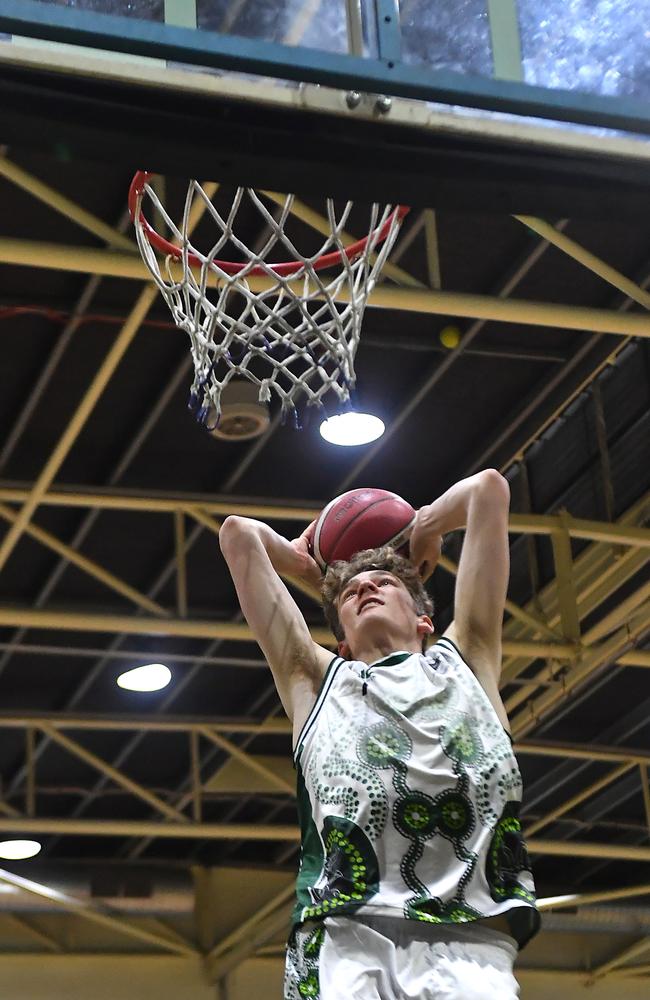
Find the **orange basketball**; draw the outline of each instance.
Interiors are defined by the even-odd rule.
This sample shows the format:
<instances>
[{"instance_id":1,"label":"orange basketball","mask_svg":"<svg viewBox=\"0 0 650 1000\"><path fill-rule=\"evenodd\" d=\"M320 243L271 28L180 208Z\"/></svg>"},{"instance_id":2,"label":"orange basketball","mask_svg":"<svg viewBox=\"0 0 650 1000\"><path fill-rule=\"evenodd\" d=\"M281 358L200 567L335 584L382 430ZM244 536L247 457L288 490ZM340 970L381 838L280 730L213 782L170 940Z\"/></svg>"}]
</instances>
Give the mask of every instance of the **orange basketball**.
<instances>
[{"instance_id":1,"label":"orange basketball","mask_svg":"<svg viewBox=\"0 0 650 1000\"><path fill-rule=\"evenodd\" d=\"M359 488L347 492L333 499L323 510L316 521L310 542L314 557L322 569L336 560L349 561L358 551L388 545L398 549L408 541L416 513L411 505L396 494L385 490L369 488Z\"/></svg>"}]
</instances>

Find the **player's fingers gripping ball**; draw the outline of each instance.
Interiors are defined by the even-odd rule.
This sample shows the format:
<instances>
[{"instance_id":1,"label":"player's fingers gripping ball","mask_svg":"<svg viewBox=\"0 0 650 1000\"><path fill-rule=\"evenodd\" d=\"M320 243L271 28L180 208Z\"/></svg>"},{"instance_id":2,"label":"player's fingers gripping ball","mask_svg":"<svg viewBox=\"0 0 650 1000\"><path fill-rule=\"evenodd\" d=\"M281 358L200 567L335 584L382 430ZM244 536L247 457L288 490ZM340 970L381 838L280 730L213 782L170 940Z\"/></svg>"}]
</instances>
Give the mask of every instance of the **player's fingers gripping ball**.
<instances>
[{"instance_id":1,"label":"player's fingers gripping ball","mask_svg":"<svg viewBox=\"0 0 650 1000\"><path fill-rule=\"evenodd\" d=\"M324 509L311 527L309 540L314 558L324 571L330 563L339 560L348 561L358 552L366 549L389 545L408 557L408 541L417 514L411 505L396 494L382 489L360 488L345 493L333 499Z\"/></svg>"}]
</instances>

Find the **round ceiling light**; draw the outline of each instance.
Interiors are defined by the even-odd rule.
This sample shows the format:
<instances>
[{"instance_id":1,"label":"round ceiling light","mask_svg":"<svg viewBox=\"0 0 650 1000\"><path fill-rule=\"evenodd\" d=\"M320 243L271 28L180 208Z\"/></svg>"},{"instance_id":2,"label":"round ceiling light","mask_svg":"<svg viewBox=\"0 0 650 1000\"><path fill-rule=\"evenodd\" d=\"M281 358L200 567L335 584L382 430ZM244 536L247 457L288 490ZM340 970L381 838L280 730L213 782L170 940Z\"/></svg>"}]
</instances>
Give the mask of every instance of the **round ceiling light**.
<instances>
[{"instance_id":1,"label":"round ceiling light","mask_svg":"<svg viewBox=\"0 0 650 1000\"><path fill-rule=\"evenodd\" d=\"M133 691L148 692L160 690L168 685L171 679L171 672L167 666L159 663L152 663L132 669L120 675L117 679L117 684L122 688Z\"/></svg>"},{"instance_id":2,"label":"round ceiling light","mask_svg":"<svg viewBox=\"0 0 650 1000\"><path fill-rule=\"evenodd\" d=\"M342 446L356 446L369 443L381 437L385 429L385 425L381 419L371 414L350 411L327 418L320 426L321 436L330 443Z\"/></svg>"},{"instance_id":3,"label":"round ceiling light","mask_svg":"<svg viewBox=\"0 0 650 1000\"><path fill-rule=\"evenodd\" d=\"M24 860L36 856L41 850L42 845L38 842L33 840L20 839L0 841L0 858L10 860Z\"/></svg>"}]
</instances>

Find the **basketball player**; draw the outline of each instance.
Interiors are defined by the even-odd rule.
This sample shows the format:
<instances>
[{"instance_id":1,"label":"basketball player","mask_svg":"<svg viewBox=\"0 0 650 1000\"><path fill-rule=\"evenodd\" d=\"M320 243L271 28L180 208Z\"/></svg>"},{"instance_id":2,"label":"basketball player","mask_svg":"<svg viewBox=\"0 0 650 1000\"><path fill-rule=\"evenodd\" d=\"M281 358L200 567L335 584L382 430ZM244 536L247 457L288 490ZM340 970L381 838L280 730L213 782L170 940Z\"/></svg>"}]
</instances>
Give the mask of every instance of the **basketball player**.
<instances>
[{"instance_id":1,"label":"basketball player","mask_svg":"<svg viewBox=\"0 0 650 1000\"><path fill-rule=\"evenodd\" d=\"M287 950L285 1000L435 1000L512 1000L520 994L511 970L517 949L535 933L539 923L528 859L520 828L521 779L508 734L508 720L499 693L502 617L509 573L508 484L496 471L488 470L464 480L418 511L410 541L410 562L388 548L367 551L329 568L321 587L326 613L338 641L338 656L314 642L280 575L299 577L316 588L322 574L308 551L307 532L290 543L263 523L239 517L227 517L220 534L221 546L235 583L242 610L272 670L279 695L293 726L302 842L293 929ZM444 533L466 528L456 582L454 619L442 638L422 652L433 632L432 606L422 582L436 566Z\"/></svg>"}]
</instances>

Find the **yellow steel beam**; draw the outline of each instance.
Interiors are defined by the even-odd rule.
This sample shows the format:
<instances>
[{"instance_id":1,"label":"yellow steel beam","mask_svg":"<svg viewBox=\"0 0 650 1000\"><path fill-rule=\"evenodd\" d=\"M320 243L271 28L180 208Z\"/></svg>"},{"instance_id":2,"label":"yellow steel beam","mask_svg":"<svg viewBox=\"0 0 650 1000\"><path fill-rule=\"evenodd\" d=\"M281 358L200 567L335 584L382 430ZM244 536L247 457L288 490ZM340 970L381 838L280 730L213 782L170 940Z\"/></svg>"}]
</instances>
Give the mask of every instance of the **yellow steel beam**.
<instances>
[{"instance_id":1,"label":"yellow steel beam","mask_svg":"<svg viewBox=\"0 0 650 1000\"><path fill-rule=\"evenodd\" d=\"M429 287L435 290L440 290L442 286L439 244L438 238L436 213L431 209L424 210L424 222L427 266L429 283Z\"/></svg>"},{"instance_id":2,"label":"yellow steel beam","mask_svg":"<svg viewBox=\"0 0 650 1000\"><path fill-rule=\"evenodd\" d=\"M624 335L616 343L608 355L601 360L595 367L590 369L572 390L567 397L562 394L562 399L547 415L541 424L534 427L531 431L527 439L519 443L517 453L506 460L500 470L504 475L521 456L525 455L531 446L542 438L546 431L556 422L572 403L591 387L600 374L615 364L620 356L627 348L633 337ZM626 312L625 307L621 307L621 314Z\"/></svg>"},{"instance_id":3,"label":"yellow steel beam","mask_svg":"<svg viewBox=\"0 0 650 1000\"><path fill-rule=\"evenodd\" d=\"M201 764L199 748L199 731L193 730L189 732L190 750L190 767L192 806L192 818L194 822L199 823L202 821L202 794L201 771Z\"/></svg>"},{"instance_id":4,"label":"yellow steel beam","mask_svg":"<svg viewBox=\"0 0 650 1000\"><path fill-rule=\"evenodd\" d=\"M174 510L174 519L175 554L176 566L176 600L178 617L183 618L187 617L188 610L186 550L185 527L185 516L183 510Z\"/></svg>"},{"instance_id":5,"label":"yellow steel beam","mask_svg":"<svg viewBox=\"0 0 650 1000\"><path fill-rule=\"evenodd\" d=\"M35 728L31 726L26 729L25 735L26 739L25 767L26 771L25 798L25 812L27 816L31 817L35 816L36 809L35 774L36 757L35 754Z\"/></svg>"},{"instance_id":6,"label":"yellow steel beam","mask_svg":"<svg viewBox=\"0 0 650 1000\"><path fill-rule=\"evenodd\" d=\"M625 295L645 308L650 310L650 293L644 289L565 234L543 220L528 215L515 215L514 217L538 235L558 248L566 254L602 278Z\"/></svg>"},{"instance_id":7,"label":"yellow steel beam","mask_svg":"<svg viewBox=\"0 0 650 1000\"><path fill-rule=\"evenodd\" d=\"M121 632L129 634L163 635L207 639L221 639L244 642L255 642L251 629L245 623L203 620L192 620L172 618L158 619L111 614L94 614L77 611L64 612L49 610L0 606L0 626L6 626L110 633ZM534 657L553 657L557 659L573 659L576 653L575 645L568 643L555 643L531 641L511 641L505 640L502 645L505 655L528 655ZM325 627L312 627L310 630L313 640L326 647L334 646L336 640Z\"/></svg>"},{"instance_id":8,"label":"yellow steel beam","mask_svg":"<svg viewBox=\"0 0 650 1000\"><path fill-rule=\"evenodd\" d=\"M286 825L231 823L186 823L158 822L149 820L83 819L72 818L68 819L42 817L36 818L16 818L0 817L0 833L20 833L24 835L70 835L126 838L135 837L161 837L179 839L300 841L300 828L296 825Z\"/></svg>"},{"instance_id":9,"label":"yellow steel beam","mask_svg":"<svg viewBox=\"0 0 650 1000\"><path fill-rule=\"evenodd\" d=\"M60 953L64 952L62 945L46 934L39 929L35 928L27 919L14 913L0 912L0 918L15 926L23 933L34 939L48 951L61 954Z\"/></svg>"},{"instance_id":10,"label":"yellow steel beam","mask_svg":"<svg viewBox=\"0 0 650 1000\"><path fill-rule=\"evenodd\" d=\"M578 603L581 619L592 613L598 606L636 573L647 562L645 550L634 548L627 549L621 554L620 547L592 544L574 561L573 572L579 596ZM541 590L527 607L531 612L542 613L552 628L560 623L560 617L555 586L551 583ZM536 680L547 680L548 668L544 668L531 681L530 685L523 685L506 701L506 708L509 713L529 697L538 686ZM645 496L620 518L617 526L633 527L647 517L650 497ZM503 685L517 676L530 665L531 659L517 659L504 662L502 674ZM511 620L505 623L503 632L505 639L516 639L525 634L521 623ZM620 655L630 655L630 649L623 647Z\"/></svg>"},{"instance_id":11,"label":"yellow steel beam","mask_svg":"<svg viewBox=\"0 0 650 1000\"><path fill-rule=\"evenodd\" d=\"M206 961L211 962L219 958L243 940L248 938L250 934L260 923L294 897L295 893L295 883L293 878L288 886L275 895L267 902L257 909L254 915L246 920L233 931L215 945L206 956Z\"/></svg>"},{"instance_id":12,"label":"yellow steel beam","mask_svg":"<svg viewBox=\"0 0 650 1000\"><path fill-rule=\"evenodd\" d=\"M621 887L621 888L590 893L569 894L557 897L542 898L537 900L537 908L543 911L587 906L599 903L650 895L650 883L633 886Z\"/></svg>"},{"instance_id":13,"label":"yellow steel beam","mask_svg":"<svg viewBox=\"0 0 650 1000\"><path fill-rule=\"evenodd\" d=\"M650 581L618 603L616 607L590 628L583 636L583 641L587 645L597 642L616 628L626 622L632 613L650 600ZM650 606L645 609L650 615Z\"/></svg>"},{"instance_id":14,"label":"yellow steel beam","mask_svg":"<svg viewBox=\"0 0 650 1000\"><path fill-rule=\"evenodd\" d=\"M102 820L72 818L66 819L44 817L34 818L12 818L0 817L0 833L31 835L57 835L127 837L161 837L177 839L236 840L264 840L299 843L301 830L298 825L246 823L181 823L108 819ZM562 841L532 838L527 845L532 854L631 861L637 863L650 861L650 845L630 845L594 842Z\"/></svg>"},{"instance_id":15,"label":"yellow steel beam","mask_svg":"<svg viewBox=\"0 0 650 1000\"><path fill-rule=\"evenodd\" d=\"M102 566L82 555L43 529L31 524L24 529L33 537L79 568L146 610L155 614L168 615L170 612L110 572ZM533 630L551 638L559 638L555 631L538 618L508 599L505 609ZM629 528L621 530L620 537L626 536L627 544L650 548L650 529L637 529L635 537ZM218 523L194 505L187 507L187 512L192 515L198 522L218 534ZM553 529L556 518L545 518L543 527L537 523L540 519L534 519L533 532L541 534L550 530L553 538L559 535ZM178 576L180 601L185 594L185 602L180 605L180 617L186 617L186 581L182 572L185 563L181 560L181 571ZM175 516L176 539L178 543L179 519L183 519L183 510L178 510L177 501L161 501L164 510L176 503ZM12 509L0 503L0 515L11 523L18 517ZM441 567L454 574L457 572L457 568L452 561L443 556L440 560ZM293 579L291 582L313 599L316 595L307 587ZM276 507L253 508L256 514L261 513L268 518L270 510L275 515ZM232 505L237 512L250 510L253 505ZM524 530L528 527L515 523L510 525L511 531ZM142 497L144 502L142 509L151 512L151 502ZM128 508L134 499L129 497L123 499ZM110 504L99 503L94 506L113 506L112 498ZM586 537L584 528L577 537ZM22 496L29 496L27 491L20 491ZM45 503L49 502L49 497L44 498ZM225 507L225 503L217 506ZM317 513L315 510L308 513Z\"/></svg>"},{"instance_id":16,"label":"yellow steel beam","mask_svg":"<svg viewBox=\"0 0 650 1000\"><path fill-rule=\"evenodd\" d=\"M555 528L563 527L571 537L581 539L619 545L627 545L640 548L650 548L650 528L638 527L630 524L602 522L575 518L568 514L554 515L511 514L509 520L509 531L517 533L547 535L552 534Z\"/></svg>"},{"instance_id":17,"label":"yellow steel beam","mask_svg":"<svg viewBox=\"0 0 650 1000\"><path fill-rule=\"evenodd\" d=\"M650 935L632 945L624 949L611 959L593 969L589 978L589 982L593 983L610 973L632 959L646 952L650 947Z\"/></svg>"},{"instance_id":18,"label":"yellow steel beam","mask_svg":"<svg viewBox=\"0 0 650 1000\"><path fill-rule=\"evenodd\" d=\"M628 761L638 765L644 764L650 766L650 751L646 753L628 750L623 748L589 744L585 745L580 745L569 743L557 743L549 741L524 740L514 743L516 753L525 755L559 757L565 759L571 759L617 763Z\"/></svg>"},{"instance_id":19,"label":"yellow steel beam","mask_svg":"<svg viewBox=\"0 0 650 1000\"><path fill-rule=\"evenodd\" d=\"M20 811L11 806L0 798L0 814L3 814L9 817L18 817L21 815Z\"/></svg>"},{"instance_id":20,"label":"yellow steel beam","mask_svg":"<svg viewBox=\"0 0 650 1000\"><path fill-rule=\"evenodd\" d=\"M608 975L620 978L626 978L644 976L650 975L650 963L640 963L633 966L618 967L612 970ZM620 996L620 990L616 992Z\"/></svg>"},{"instance_id":21,"label":"yellow steel beam","mask_svg":"<svg viewBox=\"0 0 650 1000\"><path fill-rule=\"evenodd\" d=\"M592 613L602 602L615 593L618 588L632 578L637 571L642 568L647 560L643 551L630 549L618 559L612 556L608 567L601 560L599 576L594 572L590 582L583 582L582 586L578 586L579 594L578 606L581 620ZM532 677L529 684L521 684L515 692L506 701L506 708L509 714L523 702L527 701L531 693L539 687L537 680L553 679L549 664ZM515 677L530 664L531 660L516 659L505 664L502 673L502 686ZM617 663L623 658L628 659L628 666L632 657L639 658L643 655L624 646L620 655L615 658ZM551 626L559 620L559 612L553 609L548 616ZM511 631L509 627L511 623L506 622L503 634L508 635ZM590 579L585 575L585 581Z\"/></svg>"},{"instance_id":22,"label":"yellow steel beam","mask_svg":"<svg viewBox=\"0 0 650 1000\"><path fill-rule=\"evenodd\" d=\"M642 650L636 650L626 653L625 653L618 657L617 663L624 666L632 666L644 668L650 668L650 652Z\"/></svg>"},{"instance_id":23,"label":"yellow steel beam","mask_svg":"<svg viewBox=\"0 0 650 1000\"><path fill-rule=\"evenodd\" d=\"M181 823L190 823L189 819L154 794L96 755L52 726L46 723L41 723L39 727L45 736L107 777L112 781L136 797L144 801L157 811L171 819Z\"/></svg>"},{"instance_id":24,"label":"yellow steel beam","mask_svg":"<svg viewBox=\"0 0 650 1000\"><path fill-rule=\"evenodd\" d=\"M588 679L590 675L602 666L614 661L650 627L650 616L647 609L641 608L630 619L626 625L611 636L603 643L588 650L577 664L568 668L564 676L561 690L550 689L531 701L512 721L512 729L513 737L520 738L525 735L565 697Z\"/></svg>"},{"instance_id":25,"label":"yellow steel beam","mask_svg":"<svg viewBox=\"0 0 650 1000\"><path fill-rule=\"evenodd\" d=\"M198 732L206 726L217 732L237 733L263 735L292 735L292 726L287 718L270 718L261 722L234 717L232 720L215 720L211 718L176 718L148 716L110 715L92 715L73 713L40 713L28 714L21 713L9 715L0 715L0 728L22 729L31 727L40 729L44 724L59 730L100 731L111 731L186 732Z\"/></svg>"},{"instance_id":26,"label":"yellow steel beam","mask_svg":"<svg viewBox=\"0 0 650 1000\"><path fill-rule=\"evenodd\" d=\"M402 288L379 283L370 294L368 302L371 307L436 315L471 318L563 329L582 330L592 333L610 333L625 336L650 337L650 319L644 315L553 303L537 302L417 288ZM5 238L0 239L0 263L119 277L146 280L150 275L140 258L117 251ZM272 284L267 278L251 276L248 281L253 292L267 290ZM342 288L335 301L348 303L350 294Z\"/></svg>"},{"instance_id":27,"label":"yellow steel beam","mask_svg":"<svg viewBox=\"0 0 650 1000\"><path fill-rule=\"evenodd\" d=\"M215 520L204 511L196 507L192 507L187 509L187 513L206 529L218 536L221 527L221 523ZM283 575L283 579L294 587L313 600L320 604L320 593L312 588L298 577L291 577Z\"/></svg>"},{"instance_id":28,"label":"yellow steel beam","mask_svg":"<svg viewBox=\"0 0 650 1000\"><path fill-rule=\"evenodd\" d=\"M24 713L0 714L0 729L38 729L44 726L61 731L71 730L84 731L135 731L188 733L201 734L207 727L213 733L237 733L255 735L292 735L292 726L288 719L271 716L263 721L240 718L214 720L210 717L180 717L176 718L119 714L63 713ZM629 762L650 767L650 752L592 744L583 745L563 742L532 740L523 740L515 743L514 747L517 754L559 758L617 763Z\"/></svg>"},{"instance_id":29,"label":"yellow steel beam","mask_svg":"<svg viewBox=\"0 0 650 1000\"><path fill-rule=\"evenodd\" d=\"M188 792L182 793L176 801L177 808L184 809L191 803L195 797L194 790L191 786ZM129 853L130 858L137 856L147 845L151 838L146 838L135 846ZM269 715L262 723L262 725L274 722L281 722L273 715ZM214 736L218 728L211 724L208 727ZM212 778L208 777L203 783L203 787L208 787ZM227 749L231 752L232 745L229 740ZM290 790L290 794L295 795L293 784ZM238 746L236 749L239 754L244 753ZM264 773L264 779L269 780L269 774ZM200 731L204 736L206 735L203 726ZM213 738L211 742L216 742ZM216 774L220 768L217 768ZM255 768L257 769L259 774L259 768ZM268 769L264 768L265 772ZM289 720L282 720L288 722Z\"/></svg>"},{"instance_id":30,"label":"yellow steel beam","mask_svg":"<svg viewBox=\"0 0 650 1000\"><path fill-rule=\"evenodd\" d=\"M541 829L599 791L606 787L638 765L633 762L627 761L619 766L597 781L589 785L551 811L530 824L526 829L526 836L531 837Z\"/></svg>"},{"instance_id":31,"label":"yellow steel beam","mask_svg":"<svg viewBox=\"0 0 650 1000\"><path fill-rule=\"evenodd\" d=\"M573 570L573 562L569 535L563 528L552 532L551 537L554 561L558 605L560 610L560 617L563 639L576 643L580 642L580 626Z\"/></svg>"},{"instance_id":32,"label":"yellow steel beam","mask_svg":"<svg viewBox=\"0 0 650 1000\"><path fill-rule=\"evenodd\" d=\"M242 940L228 952L215 961L205 963L208 974L213 982L218 982L222 980L244 961L256 952L258 948L277 936L280 931L285 938L289 927L291 910L291 904L285 903L284 905L261 921L249 932L247 939Z\"/></svg>"},{"instance_id":33,"label":"yellow steel beam","mask_svg":"<svg viewBox=\"0 0 650 1000\"><path fill-rule=\"evenodd\" d=\"M605 860L624 860L636 862L650 862L650 845L645 846L604 843L580 842L575 840L561 841L532 838L528 843L528 848L531 853L554 856L597 858Z\"/></svg>"},{"instance_id":34,"label":"yellow steel beam","mask_svg":"<svg viewBox=\"0 0 650 1000\"><path fill-rule=\"evenodd\" d=\"M77 488L47 491L42 500L42 504L67 508L122 510L154 514L174 513L179 510L189 514L197 511L205 515L227 516L233 514L266 520L284 520L310 523L320 513L321 507L292 506L269 502L242 502L236 499L215 501L207 497L179 494L164 496L152 491L148 494L114 491L98 492ZM23 503L30 496L30 490L23 487L0 486L0 500L12 503Z\"/></svg>"},{"instance_id":35,"label":"yellow steel beam","mask_svg":"<svg viewBox=\"0 0 650 1000\"><path fill-rule=\"evenodd\" d=\"M68 454L96 403L106 387L118 365L132 341L157 294L156 286L147 286L139 295L136 303L67 426L32 488L30 495L24 504L0 545L0 570L4 567L43 496L47 491Z\"/></svg>"},{"instance_id":36,"label":"yellow steel beam","mask_svg":"<svg viewBox=\"0 0 650 1000\"><path fill-rule=\"evenodd\" d=\"M650 834L650 787L648 775L648 763L639 762L640 779L643 797L646 821L646 825Z\"/></svg>"},{"instance_id":37,"label":"yellow steel beam","mask_svg":"<svg viewBox=\"0 0 650 1000\"><path fill-rule=\"evenodd\" d=\"M151 916L147 916L147 922L150 927L159 928L162 932L163 936L177 942L177 943L190 949L194 952L198 951L194 944L181 934L177 930L161 919Z\"/></svg>"},{"instance_id":38,"label":"yellow steel beam","mask_svg":"<svg viewBox=\"0 0 650 1000\"><path fill-rule=\"evenodd\" d=\"M74 222L110 246L125 251L137 253L137 245L130 239L73 201L5 157L0 156L0 175L4 177L62 215L68 220Z\"/></svg>"},{"instance_id":39,"label":"yellow steel beam","mask_svg":"<svg viewBox=\"0 0 650 1000\"><path fill-rule=\"evenodd\" d=\"M294 784L286 781L272 770L261 763L259 759L253 757L235 744L211 728L206 726L199 730L201 735L239 761L246 767L255 772L280 790L293 796L297 793Z\"/></svg>"},{"instance_id":40,"label":"yellow steel beam","mask_svg":"<svg viewBox=\"0 0 650 1000\"><path fill-rule=\"evenodd\" d=\"M255 502L244 502L237 500L218 500L187 494L162 495L155 491L150 494L114 491L98 492L79 488L73 489L49 490L42 498L41 504L64 507L138 511L145 513L173 513L181 510L187 514L198 511L206 515L226 516L233 514L267 520L278 520L309 522L319 515L322 506L295 506L263 501ZM514 534L549 535L563 525L570 536L587 540L646 549L650 547L650 529L623 522L613 524L574 518L569 515L511 514L509 518L509 533ZM0 502L24 503L30 495L29 488L13 486L0 486Z\"/></svg>"},{"instance_id":41,"label":"yellow steel beam","mask_svg":"<svg viewBox=\"0 0 650 1000\"><path fill-rule=\"evenodd\" d=\"M166 616L170 613L157 603L96 562L83 555L47 531L31 523L26 525L25 532L37 541L56 553L82 571L134 603L138 606L156 615ZM0 516L12 525L17 519L17 513L5 505L0 503Z\"/></svg>"},{"instance_id":42,"label":"yellow steel beam","mask_svg":"<svg viewBox=\"0 0 650 1000\"><path fill-rule=\"evenodd\" d=\"M593 575L578 588L580 593L579 603L581 618L593 612L603 603L615 594L618 589L629 582L634 576L638 570L643 568L648 562L645 550L629 548L622 552L609 546L609 564L601 563L602 569L601 573ZM594 635L589 629L587 634Z\"/></svg>"},{"instance_id":43,"label":"yellow steel beam","mask_svg":"<svg viewBox=\"0 0 650 1000\"><path fill-rule=\"evenodd\" d=\"M47 899L49 903L53 904L84 919L101 925L113 931L145 941L149 944L185 957L196 956L196 950L188 945L167 938L135 925L113 915L107 907L76 898L52 888L27 879L8 871L0 869L0 880L26 893Z\"/></svg>"},{"instance_id":44,"label":"yellow steel beam","mask_svg":"<svg viewBox=\"0 0 650 1000\"><path fill-rule=\"evenodd\" d=\"M561 638L555 630L549 627L546 623L530 613L526 609L522 608L513 601L506 599L505 608L512 617L517 619L529 628L535 634L540 634L545 636L550 639L557 641ZM457 576L458 570L458 565L446 556L441 555L438 561L438 565L454 576Z\"/></svg>"}]
</instances>

